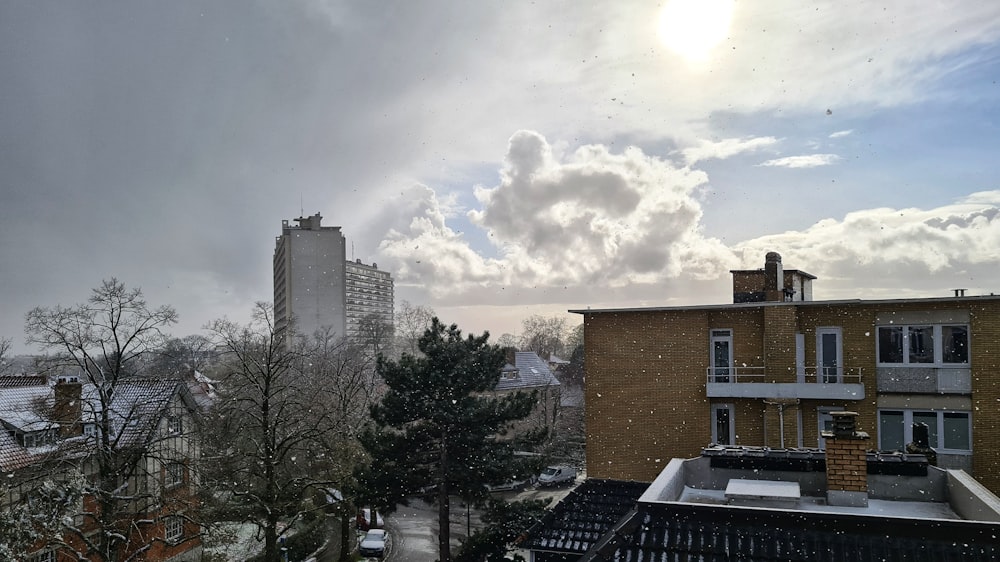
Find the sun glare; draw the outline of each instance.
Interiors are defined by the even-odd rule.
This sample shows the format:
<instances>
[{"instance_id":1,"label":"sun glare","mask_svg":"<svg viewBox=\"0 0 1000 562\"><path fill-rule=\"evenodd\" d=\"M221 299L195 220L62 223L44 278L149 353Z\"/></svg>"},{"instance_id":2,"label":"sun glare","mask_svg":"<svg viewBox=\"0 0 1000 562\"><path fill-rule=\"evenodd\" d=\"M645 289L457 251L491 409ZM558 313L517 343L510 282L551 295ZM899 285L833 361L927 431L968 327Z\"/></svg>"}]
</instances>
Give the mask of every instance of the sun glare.
<instances>
[{"instance_id":1,"label":"sun glare","mask_svg":"<svg viewBox=\"0 0 1000 562\"><path fill-rule=\"evenodd\" d=\"M734 6L733 0L669 0L663 10L659 22L659 36L664 45L690 62L700 62L707 58L712 48L725 39L729 30Z\"/></svg>"}]
</instances>

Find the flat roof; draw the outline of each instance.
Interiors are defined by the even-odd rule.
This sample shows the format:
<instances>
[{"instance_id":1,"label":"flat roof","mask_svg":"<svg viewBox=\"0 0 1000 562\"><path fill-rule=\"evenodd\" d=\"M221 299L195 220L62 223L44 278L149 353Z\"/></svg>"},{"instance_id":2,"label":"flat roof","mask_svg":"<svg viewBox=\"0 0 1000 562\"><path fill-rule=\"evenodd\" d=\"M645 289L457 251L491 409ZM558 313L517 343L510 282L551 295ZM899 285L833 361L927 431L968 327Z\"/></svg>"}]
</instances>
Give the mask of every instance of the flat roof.
<instances>
[{"instance_id":1,"label":"flat roof","mask_svg":"<svg viewBox=\"0 0 1000 562\"><path fill-rule=\"evenodd\" d=\"M826 300L735 303L696 305L633 307L594 309L568 309L569 313L586 314L618 313L625 312L656 312L710 310L753 308L769 306L836 306L920 303L925 302L930 303L951 302L960 303L980 301L1000 300L1000 295L987 295L952 297L926 297L895 299L874 299L870 300L860 299Z\"/></svg>"}]
</instances>

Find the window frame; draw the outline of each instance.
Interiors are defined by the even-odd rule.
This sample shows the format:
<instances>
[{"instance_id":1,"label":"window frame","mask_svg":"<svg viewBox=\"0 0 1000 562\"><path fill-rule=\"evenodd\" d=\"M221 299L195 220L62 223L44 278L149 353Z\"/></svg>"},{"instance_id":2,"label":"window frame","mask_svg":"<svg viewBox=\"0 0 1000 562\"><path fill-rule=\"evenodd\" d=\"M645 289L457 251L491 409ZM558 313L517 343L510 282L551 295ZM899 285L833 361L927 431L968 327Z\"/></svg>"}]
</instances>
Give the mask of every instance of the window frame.
<instances>
[{"instance_id":1,"label":"window frame","mask_svg":"<svg viewBox=\"0 0 1000 562\"><path fill-rule=\"evenodd\" d=\"M186 465L182 462L174 461L164 463L163 481L165 489L173 489L182 486L185 482L186 478Z\"/></svg>"},{"instance_id":2,"label":"window frame","mask_svg":"<svg viewBox=\"0 0 1000 562\"><path fill-rule=\"evenodd\" d=\"M178 415L167 415L167 421L166 430L168 435L183 435L183 424L182 417Z\"/></svg>"},{"instance_id":3,"label":"window frame","mask_svg":"<svg viewBox=\"0 0 1000 562\"><path fill-rule=\"evenodd\" d=\"M884 324L876 325L876 361L878 366L889 367L936 368L969 368L971 360L971 331L968 323L914 323L912 324ZM961 328L965 334L965 362L945 361L945 341L944 332L945 328ZM913 361L911 347L913 334L910 330L924 329L931 328L932 350L932 360L928 362ZM901 362L890 362L882 360L882 329L901 329Z\"/></svg>"},{"instance_id":4,"label":"window frame","mask_svg":"<svg viewBox=\"0 0 1000 562\"><path fill-rule=\"evenodd\" d=\"M177 544L183 540L184 536L184 518L179 515L172 515L164 517L164 540L169 544Z\"/></svg>"},{"instance_id":5,"label":"window frame","mask_svg":"<svg viewBox=\"0 0 1000 562\"><path fill-rule=\"evenodd\" d=\"M734 368L734 337L732 329L724 328L714 328L710 330L709 353L710 381L714 383L727 383L736 381L736 374ZM728 355L727 359L728 363L725 367L716 365L716 347L717 343L726 343ZM725 370L724 374L717 371L717 370Z\"/></svg>"},{"instance_id":6,"label":"window frame","mask_svg":"<svg viewBox=\"0 0 1000 562\"><path fill-rule=\"evenodd\" d=\"M913 433L912 429L915 414L934 414L936 421L936 427L930 428L929 436L934 435L934 442L929 443L931 448L940 453L956 455L972 455L974 451L973 444L972 412L959 410L937 410L894 408L880 408L877 412L877 425L879 429L878 440L878 447L880 451L892 450L883 445L882 419L884 413L903 413L903 439L902 448L913 441ZM968 449L957 449L945 447L946 440L948 436L944 426L945 416L965 416L967 427Z\"/></svg>"},{"instance_id":7,"label":"window frame","mask_svg":"<svg viewBox=\"0 0 1000 562\"><path fill-rule=\"evenodd\" d=\"M710 420L711 429L712 443L724 446L736 446L735 415L735 404L731 403L713 403L711 406L711 422ZM728 435L728 443L721 443L718 437L718 412L723 410L728 412L728 424L729 428Z\"/></svg>"}]
</instances>

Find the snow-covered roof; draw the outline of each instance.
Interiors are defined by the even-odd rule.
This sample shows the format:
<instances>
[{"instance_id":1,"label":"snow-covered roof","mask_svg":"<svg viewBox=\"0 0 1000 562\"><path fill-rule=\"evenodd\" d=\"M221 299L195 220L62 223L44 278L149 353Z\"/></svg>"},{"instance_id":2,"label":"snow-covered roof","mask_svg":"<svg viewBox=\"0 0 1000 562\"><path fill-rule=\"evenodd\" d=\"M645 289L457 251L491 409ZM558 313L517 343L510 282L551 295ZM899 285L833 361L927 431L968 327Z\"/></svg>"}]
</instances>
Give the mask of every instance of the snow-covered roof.
<instances>
[{"instance_id":1,"label":"snow-covered roof","mask_svg":"<svg viewBox=\"0 0 1000 562\"><path fill-rule=\"evenodd\" d=\"M503 374L496 386L496 390L508 390L549 386L559 386L559 382L552 373L547 363L539 358L535 352L515 352L515 364L506 364L502 370ZM515 379L504 375L515 370L519 373Z\"/></svg>"},{"instance_id":2,"label":"snow-covered roof","mask_svg":"<svg viewBox=\"0 0 1000 562\"><path fill-rule=\"evenodd\" d=\"M139 445L149 439L152 432L166 413L168 407L178 394L188 407L193 409L194 404L185 384L179 381L136 378L124 381L116 385L109 406L113 441L117 447L130 447ZM0 388L0 420L9 429L25 432L56 428L59 424L50 418L56 397L51 384L37 384L30 386ZM25 447L6 431L1 431L0 436L0 470L12 470L30 464L40 451ZM81 387L81 399L80 422L84 424L93 423L100 417L101 405L97 386L84 383ZM73 442L74 450L81 444Z\"/></svg>"}]
</instances>

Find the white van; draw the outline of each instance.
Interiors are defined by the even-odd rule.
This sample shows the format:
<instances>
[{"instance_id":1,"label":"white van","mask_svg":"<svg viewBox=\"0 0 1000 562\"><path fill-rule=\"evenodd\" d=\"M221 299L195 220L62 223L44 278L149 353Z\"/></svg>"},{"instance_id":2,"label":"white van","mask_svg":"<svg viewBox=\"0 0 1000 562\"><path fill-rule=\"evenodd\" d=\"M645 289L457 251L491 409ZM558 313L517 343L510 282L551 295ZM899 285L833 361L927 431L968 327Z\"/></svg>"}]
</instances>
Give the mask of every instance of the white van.
<instances>
[{"instance_id":1,"label":"white van","mask_svg":"<svg viewBox=\"0 0 1000 562\"><path fill-rule=\"evenodd\" d=\"M577 475L577 469L566 465L556 465L545 468L538 478L538 487L553 486L575 482Z\"/></svg>"}]
</instances>

